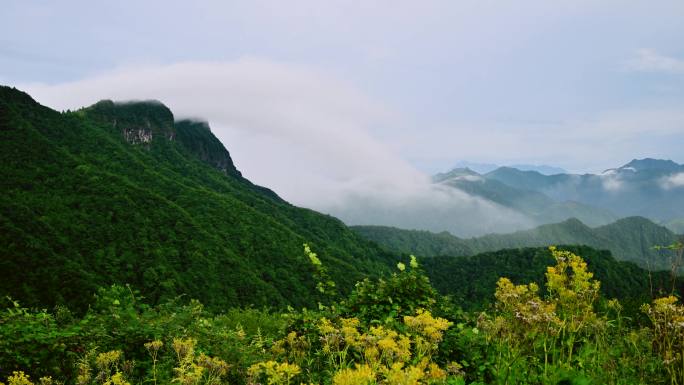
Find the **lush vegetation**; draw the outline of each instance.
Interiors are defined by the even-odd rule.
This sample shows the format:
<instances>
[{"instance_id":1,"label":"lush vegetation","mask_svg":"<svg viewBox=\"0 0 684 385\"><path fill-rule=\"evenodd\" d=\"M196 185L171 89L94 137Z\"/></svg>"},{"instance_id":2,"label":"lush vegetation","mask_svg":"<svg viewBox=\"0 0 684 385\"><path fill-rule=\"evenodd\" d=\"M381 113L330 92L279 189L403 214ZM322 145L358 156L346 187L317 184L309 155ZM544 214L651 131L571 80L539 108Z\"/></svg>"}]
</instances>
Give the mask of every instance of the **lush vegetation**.
<instances>
[{"instance_id":1,"label":"lush vegetation","mask_svg":"<svg viewBox=\"0 0 684 385\"><path fill-rule=\"evenodd\" d=\"M542 288L545 279L546 267L554 263L554 258L548 248L517 248L483 253L472 256L456 257L442 256L421 259L421 263L435 288L441 293L449 296L465 310L481 310L495 302L494 289L499 278L505 276L516 282L533 282ZM618 299L631 316L639 316L639 307L652 298L676 291L681 291L684 281L672 280L672 275L667 271L650 272L630 262L616 261L609 251L597 250L584 246L564 246L563 248L582 256L597 279L602 282L600 290L604 297ZM673 252L663 252L672 256Z\"/></svg>"},{"instance_id":2,"label":"lush vegetation","mask_svg":"<svg viewBox=\"0 0 684 385\"><path fill-rule=\"evenodd\" d=\"M350 295L341 298L322 261L307 246L306 253L311 262L321 300L317 309L273 313L251 309L233 309L221 314L210 313L199 302L180 299L149 307L132 288L117 286L99 290L94 304L82 318L59 306L50 312L26 309L11 301L0 314L0 375L11 385L71 383L75 384L299 384L551 384L564 383L589 384L684 384L684 308L673 295L662 297L641 306L642 321L627 317L619 300L601 297L599 284L582 258L569 251L550 248L553 264L546 271L543 287L533 282L514 282L508 278L500 278L495 285L495 301L481 313L459 311L450 300L437 295L415 258L398 264L396 272L386 278L360 281Z\"/></svg>"},{"instance_id":3,"label":"lush vegetation","mask_svg":"<svg viewBox=\"0 0 684 385\"><path fill-rule=\"evenodd\" d=\"M560 242L591 244L584 239L612 239L616 248L668 255L669 273L651 273L633 264L615 261L608 252L581 247L509 249L467 257L406 258L403 262L329 216L292 206L267 189L248 182L234 166L228 152L202 121L174 121L172 112L158 102L114 103L107 100L77 111L60 113L41 106L21 91L0 86L0 299L0 380L10 385L51 384L106 385L147 384L405 384L545 384L568 383L623 384L655 383L684 385L684 309L675 296L682 292L675 275L682 260L682 244L654 251L653 244L670 245L671 235L636 217L618 223L622 226L590 229L576 221L566 222L560 233L554 226L501 238L482 237L464 242L447 234L385 232L397 251L406 252L418 245L422 255L473 254L481 249L552 243L548 235L561 235Z\"/></svg>"},{"instance_id":4,"label":"lush vegetation","mask_svg":"<svg viewBox=\"0 0 684 385\"><path fill-rule=\"evenodd\" d=\"M116 283L128 283L139 289L149 303L162 303L182 294L199 299L212 310L241 305L269 306L314 305L318 297L299 256L302 242L313 244L343 290L349 291L358 279L388 271L392 257L356 234L335 218L292 206L267 189L252 184L237 172L226 150L203 123L174 121L172 112L158 102L120 103L105 101L76 112L59 113L36 103L26 93L0 86L0 272L0 294L11 296L27 306L53 306L60 304L81 312L87 309L92 294L100 287Z\"/></svg>"},{"instance_id":5,"label":"lush vegetation","mask_svg":"<svg viewBox=\"0 0 684 385\"><path fill-rule=\"evenodd\" d=\"M426 257L445 255L457 256L470 255L507 248L526 247L540 247L551 244L585 245L600 249L610 250L616 259L634 262L643 267L652 270L670 270L669 255L653 248L654 245L672 244L679 237L663 226L658 225L643 217L630 217L621 219L608 225L592 228L574 218L560 223L543 225L533 229L509 234L493 234L467 239L459 238L448 233L435 234L425 231L406 230L381 226L353 226L352 229L361 235L381 245L391 252L397 253L414 254Z\"/></svg>"}]
</instances>

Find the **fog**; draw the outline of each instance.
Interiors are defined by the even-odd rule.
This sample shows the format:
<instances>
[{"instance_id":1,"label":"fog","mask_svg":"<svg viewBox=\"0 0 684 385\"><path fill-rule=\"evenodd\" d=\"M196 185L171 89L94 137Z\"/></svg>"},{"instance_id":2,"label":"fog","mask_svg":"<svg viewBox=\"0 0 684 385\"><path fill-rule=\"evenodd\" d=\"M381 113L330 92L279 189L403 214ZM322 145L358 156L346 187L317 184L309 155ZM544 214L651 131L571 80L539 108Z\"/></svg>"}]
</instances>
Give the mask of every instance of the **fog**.
<instances>
[{"instance_id":1,"label":"fog","mask_svg":"<svg viewBox=\"0 0 684 385\"><path fill-rule=\"evenodd\" d=\"M190 117L205 119L230 152L238 167L248 179L272 189L290 202L337 216L349 224L379 224L436 231L449 231L461 237L531 227L533 223L520 214L456 190L432 185L430 176L419 171L371 134L373 127L390 127L401 119L401 115L361 92L352 85L307 68L252 58L245 58L231 62L191 62L160 66L123 68L84 80L53 85L31 84L20 86L42 103L60 110L81 108L102 99L116 100L157 99L171 108L177 118Z\"/></svg>"}]
</instances>

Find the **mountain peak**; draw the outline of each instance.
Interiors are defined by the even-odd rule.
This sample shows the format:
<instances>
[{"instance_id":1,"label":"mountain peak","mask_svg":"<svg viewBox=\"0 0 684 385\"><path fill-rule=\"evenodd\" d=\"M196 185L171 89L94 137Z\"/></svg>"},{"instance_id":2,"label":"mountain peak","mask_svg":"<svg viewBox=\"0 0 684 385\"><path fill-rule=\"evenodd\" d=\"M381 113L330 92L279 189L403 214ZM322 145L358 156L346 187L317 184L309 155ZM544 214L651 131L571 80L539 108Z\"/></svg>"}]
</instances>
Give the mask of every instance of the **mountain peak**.
<instances>
[{"instance_id":1,"label":"mountain peak","mask_svg":"<svg viewBox=\"0 0 684 385\"><path fill-rule=\"evenodd\" d=\"M667 172L677 171L683 167L671 160L667 160L650 158L645 158L643 159L634 159L625 165L619 168L619 169L623 170L627 169L631 169L635 171L656 170L669 171Z\"/></svg>"},{"instance_id":2,"label":"mountain peak","mask_svg":"<svg viewBox=\"0 0 684 385\"><path fill-rule=\"evenodd\" d=\"M451 179L455 178L468 177L480 177L480 174L467 167L461 168L455 168L445 173L439 173L433 176L432 180L436 183L442 182Z\"/></svg>"},{"instance_id":3,"label":"mountain peak","mask_svg":"<svg viewBox=\"0 0 684 385\"><path fill-rule=\"evenodd\" d=\"M491 175L503 173L506 174L536 176L545 176L538 171L534 170L521 170L517 168L509 166L502 166L486 174L488 175L493 174Z\"/></svg>"},{"instance_id":4,"label":"mountain peak","mask_svg":"<svg viewBox=\"0 0 684 385\"><path fill-rule=\"evenodd\" d=\"M102 100L83 110L85 114L109 126L113 129L120 132L125 140L132 144L148 144L157 139L174 140L176 135L173 115L169 108L162 103L155 100L116 102L109 100Z\"/></svg>"},{"instance_id":5,"label":"mountain peak","mask_svg":"<svg viewBox=\"0 0 684 385\"><path fill-rule=\"evenodd\" d=\"M234 165L229 153L222 143L218 140L211 131L208 122L194 119L184 119L175 122L176 137L177 142L204 162L221 171L227 174L237 176L241 176L241 174Z\"/></svg>"}]
</instances>

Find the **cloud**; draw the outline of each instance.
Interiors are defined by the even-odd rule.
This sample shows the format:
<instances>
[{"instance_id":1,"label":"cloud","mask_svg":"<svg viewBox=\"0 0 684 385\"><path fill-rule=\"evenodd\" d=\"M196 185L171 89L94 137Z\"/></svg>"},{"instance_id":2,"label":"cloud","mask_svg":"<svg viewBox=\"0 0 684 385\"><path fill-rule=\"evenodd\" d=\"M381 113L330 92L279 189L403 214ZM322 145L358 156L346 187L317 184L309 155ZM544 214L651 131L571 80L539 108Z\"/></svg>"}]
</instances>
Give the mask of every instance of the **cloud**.
<instances>
[{"instance_id":1,"label":"cloud","mask_svg":"<svg viewBox=\"0 0 684 385\"><path fill-rule=\"evenodd\" d=\"M635 57L627 62L626 66L628 70L643 72L670 73L677 74L684 74L684 60L663 55L652 49L641 49L636 52L636 57Z\"/></svg>"},{"instance_id":2,"label":"cloud","mask_svg":"<svg viewBox=\"0 0 684 385\"><path fill-rule=\"evenodd\" d=\"M605 174L601 175L601 179L602 187L607 191L612 192L616 192L622 189L624 185L624 183L619 177L614 174Z\"/></svg>"},{"instance_id":3,"label":"cloud","mask_svg":"<svg viewBox=\"0 0 684 385\"><path fill-rule=\"evenodd\" d=\"M335 215L351 224L382 224L439 231L448 230L461 235L473 235L483 232L506 231L534 225L523 216L487 201L453 190L432 185L428 176L421 173L370 134L374 126L392 126L401 119L399 114L367 96L352 85L306 67L253 58L245 58L236 61L192 62L131 68L122 68L78 81L52 85L30 84L20 86L42 103L58 109L75 109L102 99L124 100L157 99L168 105L177 117L198 117L209 121L213 131L229 150L239 169L252 181L269 187L291 202Z\"/></svg>"},{"instance_id":4,"label":"cloud","mask_svg":"<svg viewBox=\"0 0 684 385\"><path fill-rule=\"evenodd\" d=\"M662 178L660 184L662 188L667 190L682 187L684 187L684 171L679 173L675 174Z\"/></svg>"}]
</instances>

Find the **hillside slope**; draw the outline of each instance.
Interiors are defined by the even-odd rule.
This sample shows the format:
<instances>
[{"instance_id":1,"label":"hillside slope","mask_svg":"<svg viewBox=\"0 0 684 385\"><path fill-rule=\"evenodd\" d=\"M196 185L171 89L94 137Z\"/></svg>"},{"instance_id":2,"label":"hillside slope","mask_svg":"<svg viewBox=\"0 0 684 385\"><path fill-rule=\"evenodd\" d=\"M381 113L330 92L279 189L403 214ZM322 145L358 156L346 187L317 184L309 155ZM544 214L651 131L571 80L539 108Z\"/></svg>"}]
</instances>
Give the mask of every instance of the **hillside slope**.
<instances>
[{"instance_id":1,"label":"hillside slope","mask_svg":"<svg viewBox=\"0 0 684 385\"><path fill-rule=\"evenodd\" d=\"M544 287L546 267L555 263L548 248L519 248L482 253L472 256L454 257L444 256L422 259L421 263L435 288L442 293L451 295L456 303L467 309L480 309L493 302L496 283L500 277L507 277L517 284L536 282L540 287ZM632 314L638 314L640 305L651 300L652 296L663 295L670 292L671 284L669 272L659 272L651 273L630 262L616 261L609 251L602 251L584 246L563 246L559 248L569 250L581 256L587 262L589 270L594 274L594 278L600 281L602 294L607 298L618 298L623 305L628 308Z\"/></svg>"},{"instance_id":2,"label":"hillside slope","mask_svg":"<svg viewBox=\"0 0 684 385\"><path fill-rule=\"evenodd\" d=\"M617 260L632 261L643 267L654 269L670 269L668 252L654 250L653 246L671 244L677 239L676 235L666 228L641 217L628 217L604 226L592 228L573 218L560 223L543 225L533 229L507 234L493 234L467 239L459 238L447 233L436 234L423 231L407 230L377 226L353 226L353 230L365 237L378 243L391 252L400 253L413 253L420 256L431 257L442 255L461 256L508 248L529 247L537 247L562 244L570 245L585 245L600 249L610 250Z\"/></svg>"},{"instance_id":3,"label":"hillside slope","mask_svg":"<svg viewBox=\"0 0 684 385\"><path fill-rule=\"evenodd\" d=\"M390 257L369 241L364 240L335 218L292 206L267 189L252 184L236 170L227 151L202 122L175 122L171 111L159 102L114 103L106 100L76 112L59 113L36 103L29 95L7 87L0 87L0 272L0 295L9 295L28 305L50 306L60 302L83 309L98 286L128 282L152 303L184 293L216 309L234 305L314 305L315 301L310 265L302 250L302 244L309 241L344 290L364 276L384 272Z\"/></svg>"}]
</instances>

